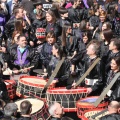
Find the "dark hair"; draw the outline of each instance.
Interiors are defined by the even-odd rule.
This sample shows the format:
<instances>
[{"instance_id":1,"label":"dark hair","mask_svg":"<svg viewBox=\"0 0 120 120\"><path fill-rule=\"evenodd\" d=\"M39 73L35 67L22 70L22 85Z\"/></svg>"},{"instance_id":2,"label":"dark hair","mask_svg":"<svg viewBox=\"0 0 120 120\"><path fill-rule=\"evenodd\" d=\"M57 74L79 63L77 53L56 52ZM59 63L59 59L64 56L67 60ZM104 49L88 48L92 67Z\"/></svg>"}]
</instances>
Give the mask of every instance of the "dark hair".
<instances>
[{"instance_id":1,"label":"dark hair","mask_svg":"<svg viewBox=\"0 0 120 120\"><path fill-rule=\"evenodd\" d=\"M19 41L21 37L25 37L25 38L27 37L23 34L20 34L17 39L19 40L17 41Z\"/></svg>"},{"instance_id":2,"label":"dark hair","mask_svg":"<svg viewBox=\"0 0 120 120\"><path fill-rule=\"evenodd\" d=\"M112 41L115 46L116 46L117 50L120 50L120 40L116 38L112 38L114 39L111 39L111 43Z\"/></svg>"},{"instance_id":3,"label":"dark hair","mask_svg":"<svg viewBox=\"0 0 120 120\"><path fill-rule=\"evenodd\" d=\"M107 29L111 29L112 27L110 22L105 22L102 24L106 24L107 28Z\"/></svg>"},{"instance_id":4,"label":"dark hair","mask_svg":"<svg viewBox=\"0 0 120 120\"><path fill-rule=\"evenodd\" d=\"M95 54L98 55L100 54L100 42L96 40L93 40L89 42L87 46L87 47L91 45L95 46L94 47Z\"/></svg>"},{"instance_id":5,"label":"dark hair","mask_svg":"<svg viewBox=\"0 0 120 120\"><path fill-rule=\"evenodd\" d=\"M20 4L16 4L13 9L13 13L15 16L18 12L19 14L19 9L23 9L23 6Z\"/></svg>"},{"instance_id":6,"label":"dark hair","mask_svg":"<svg viewBox=\"0 0 120 120\"><path fill-rule=\"evenodd\" d=\"M90 41L92 38L92 34L91 33L87 31L88 32L83 32L82 37L88 36L86 37L88 37L88 41Z\"/></svg>"},{"instance_id":7,"label":"dark hair","mask_svg":"<svg viewBox=\"0 0 120 120\"><path fill-rule=\"evenodd\" d=\"M54 6L53 5L50 9L54 14L57 20L58 18L59 20L60 16L58 9Z\"/></svg>"},{"instance_id":8,"label":"dark hair","mask_svg":"<svg viewBox=\"0 0 120 120\"><path fill-rule=\"evenodd\" d=\"M68 13L68 10L66 8L62 7L59 9L59 13L62 14Z\"/></svg>"},{"instance_id":9,"label":"dark hair","mask_svg":"<svg viewBox=\"0 0 120 120\"><path fill-rule=\"evenodd\" d=\"M111 59L115 60L116 63L119 68L120 71L120 57L114 57Z\"/></svg>"},{"instance_id":10,"label":"dark hair","mask_svg":"<svg viewBox=\"0 0 120 120\"><path fill-rule=\"evenodd\" d=\"M20 110L23 115L30 114L32 105L28 100L23 101L20 105Z\"/></svg>"},{"instance_id":11,"label":"dark hair","mask_svg":"<svg viewBox=\"0 0 120 120\"><path fill-rule=\"evenodd\" d=\"M82 20L80 23L80 30L87 30L86 26L88 21L86 20Z\"/></svg>"},{"instance_id":12,"label":"dark hair","mask_svg":"<svg viewBox=\"0 0 120 120\"><path fill-rule=\"evenodd\" d=\"M20 31L20 33L22 33L23 27L22 23L23 25L23 18L19 18L15 20L15 29L16 31Z\"/></svg>"},{"instance_id":13,"label":"dark hair","mask_svg":"<svg viewBox=\"0 0 120 120\"><path fill-rule=\"evenodd\" d=\"M113 37L113 33L111 29L105 29L104 31L103 29L103 34L106 42L107 41L109 44L110 42L110 41Z\"/></svg>"},{"instance_id":14,"label":"dark hair","mask_svg":"<svg viewBox=\"0 0 120 120\"><path fill-rule=\"evenodd\" d=\"M55 39L54 43L55 41L56 43L56 37L54 31L49 31L46 36L46 40L47 42L48 38L54 38Z\"/></svg>"},{"instance_id":15,"label":"dark hair","mask_svg":"<svg viewBox=\"0 0 120 120\"><path fill-rule=\"evenodd\" d=\"M61 60L63 56L63 47L59 45L56 43L53 45L57 50L58 48L58 54L60 57Z\"/></svg>"}]
</instances>

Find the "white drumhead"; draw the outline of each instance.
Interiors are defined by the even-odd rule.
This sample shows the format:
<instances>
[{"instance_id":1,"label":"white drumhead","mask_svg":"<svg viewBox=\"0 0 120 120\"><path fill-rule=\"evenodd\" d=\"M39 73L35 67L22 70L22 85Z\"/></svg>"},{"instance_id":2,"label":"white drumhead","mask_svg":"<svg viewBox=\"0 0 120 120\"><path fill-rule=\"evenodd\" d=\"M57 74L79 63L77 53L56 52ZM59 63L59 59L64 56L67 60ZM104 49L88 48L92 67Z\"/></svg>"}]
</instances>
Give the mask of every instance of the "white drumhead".
<instances>
[{"instance_id":1,"label":"white drumhead","mask_svg":"<svg viewBox=\"0 0 120 120\"><path fill-rule=\"evenodd\" d=\"M25 100L31 101L30 102L32 105L32 110L31 114L32 114L38 111L44 106L44 102L41 100L33 98L25 98L27 99L23 99L15 102L18 106L18 112L20 112L20 106L21 102L23 102Z\"/></svg>"},{"instance_id":2,"label":"white drumhead","mask_svg":"<svg viewBox=\"0 0 120 120\"><path fill-rule=\"evenodd\" d=\"M45 85L46 83L46 81L44 80L39 79L41 78L34 78L29 77L25 78L22 78L20 79L26 82L34 84L39 84L37 85L41 84L39 85Z\"/></svg>"},{"instance_id":3,"label":"white drumhead","mask_svg":"<svg viewBox=\"0 0 120 120\"><path fill-rule=\"evenodd\" d=\"M9 69L9 68L5 68L7 69L3 72L3 75L11 75L12 74L12 70Z\"/></svg>"}]
</instances>

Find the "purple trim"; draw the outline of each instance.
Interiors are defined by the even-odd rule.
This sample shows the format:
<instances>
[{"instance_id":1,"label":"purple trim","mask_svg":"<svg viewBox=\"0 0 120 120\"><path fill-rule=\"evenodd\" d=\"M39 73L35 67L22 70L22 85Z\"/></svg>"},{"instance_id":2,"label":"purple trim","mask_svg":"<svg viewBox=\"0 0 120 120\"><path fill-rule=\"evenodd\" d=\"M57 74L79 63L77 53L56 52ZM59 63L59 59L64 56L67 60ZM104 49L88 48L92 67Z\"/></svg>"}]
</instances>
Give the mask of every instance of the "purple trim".
<instances>
[{"instance_id":1,"label":"purple trim","mask_svg":"<svg viewBox=\"0 0 120 120\"><path fill-rule=\"evenodd\" d=\"M17 49L17 60L14 61L14 64L22 66L28 64L30 62L27 60L26 59L28 51L27 49L25 50L23 54L22 54L18 48Z\"/></svg>"}]
</instances>

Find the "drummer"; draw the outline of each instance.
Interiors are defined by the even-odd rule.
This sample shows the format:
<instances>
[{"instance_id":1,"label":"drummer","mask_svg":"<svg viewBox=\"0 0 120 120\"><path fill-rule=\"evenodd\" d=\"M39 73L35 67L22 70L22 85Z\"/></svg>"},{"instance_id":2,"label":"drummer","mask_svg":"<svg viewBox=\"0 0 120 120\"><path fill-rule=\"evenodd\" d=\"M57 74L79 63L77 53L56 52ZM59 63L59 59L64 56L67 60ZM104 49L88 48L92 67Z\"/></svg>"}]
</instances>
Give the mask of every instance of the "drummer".
<instances>
[{"instance_id":1,"label":"drummer","mask_svg":"<svg viewBox=\"0 0 120 120\"><path fill-rule=\"evenodd\" d=\"M97 64L87 76L85 79L85 81L82 86L88 87L87 88L87 90L90 95L96 95L100 94L101 90L102 91L104 79L104 66L102 60L100 60ZM93 40L88 44L87 48L87 52L83 54L81 54L79 62L80 62L84 63L83 68L83 72L82 76L84 74L93 63L99 56L100 44L98 41L94 40ZM73 87L75 84L77 83L73 83Z\"/></svg>"},{"instance_id":2,"label":"drummer","mask_svg":"<svg viewBox=\"0 0 120 120\"><path fill-rule=\"evenodd\" d=\"M69 81L67 80L69 80L70 70L70 61L67 59L65 59L61 67L60 68L60 69L57 74L55 78L57 78L57 82L56 87L62 87L67 85L68 83L69 85ZM56 43L55 43L52 48L52 57L47 69L48 75L48 77L50 77L57 64L62 58L64 56L63 49L61 46Z\"/></svg>"},{"instance_id":3,"label":"drummer","mask_svg":"<svg viewBox=\"0 0 120 120\"><path fill-rule=\"evenodd\" d=\"M19 35L18 38L18 46L15 47L11 49L10 54L10 58L8 64L9 62L8 66L13 70L13 69L17 69L13 71L15 72L13 73L19 73L18 69L19 71L19 69L23 69L22 73L23 72L24 73L28 73L29 71L29 69L24 69L31 66L35 66L34 67L36 66L38 61L38 57L36 53L35 54L35 50L27 45L27 41L25 36L23 35Z\"/></svg>"}]
</instances>

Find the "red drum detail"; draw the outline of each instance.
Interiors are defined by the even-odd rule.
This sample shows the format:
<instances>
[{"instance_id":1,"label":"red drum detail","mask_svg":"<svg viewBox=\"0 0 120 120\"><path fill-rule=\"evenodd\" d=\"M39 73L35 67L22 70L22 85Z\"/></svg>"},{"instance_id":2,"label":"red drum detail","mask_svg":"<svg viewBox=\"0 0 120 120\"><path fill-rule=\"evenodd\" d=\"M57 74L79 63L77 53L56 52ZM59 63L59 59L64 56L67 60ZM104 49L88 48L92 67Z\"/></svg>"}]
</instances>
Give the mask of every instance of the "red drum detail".
<instances>
[{"instance_id":1,"label":"red drum detail","mask_svg":"<svg viewBox=\"0 0 120 120\"><path fill-rule=\"evenodd\" d=\"M21 102L23 102L25 100L31 101L30 102L32 105L31 119L34 120L50 120L50 115L48 111L47 107L44 101L40 99L34 98L25 98L27 99L22 99L15 102L18 106L18 110L20 113L20 106Z\"/></svg>"},{"instance_id":2,"label":"red drum detail","mask_svg":"<svg viewBox=\"0 0 120 120\"><path fill-rule=\"evenodd\" d=\"M90 97L89 97L78 100L76 104L77 108L77 114L79 118L82 118L84 116L84 112L89 110L93 110L94 108L94 110L99 109L104 109L108 106L108 102L105 102L103 101L96 107L92 104L97 100L99 96L92 96Z\"/></svg>"},{"instance_id":3,"label":"red drum detail","mask_svg":"<svg viewBox=\"0 0 120 120\"><path fill-rule=\"evenodd\" d=\"M55 101L60 103L64 108L64 111L67 112L75 112L76 110L76 101L80 99L81 98L83 98L87 96L87 89L82 87L79 87L75 89L71 89L67 90L65 87L61 87L59 88L55 88L47 90L47 99L48 105L49 105L55 102Z\"/></svg>"},{"instance_id":4,"label":"red drum detail","mask_svg":"<svg viewBox=\"0 0 120 120\"><path fill-rule=\"evenodd\" d=\"M46 36L46 29L44 28L37 28L36 31L36 37L39 38L45 38Z\"/></svg>"},{"instance_id":5,"label":"red drum detail","mask_svg":"<svg viewBox=\"0 0 120 120\"><path fill-rule=\"evenodd\" d=\"M20 80L19 78L16 94L20 97L27 98L25 97L32 96L30 97L36 96L41 98L42 92L43 89L47 82L43 78L34 76L22 76L21 78L20 76ZM54 87L55 85L55 83L51 83L51 86L50 84L49 89Z\"/></svg>"},{"instance_id":6,"label":"red drum detail","mask_svg":"<svg viewBox=\"0 0 120 120\"><path fill-rule=\"evenodd\" d=\"M91 117L96 114L102 111L103 110L105 109L96 109L94 110L87 110L83 113L84 115L80 118L83 120L90 120ZM96 117L94 120L98 120L102 117L106 115L107 115L108 111Z\"/></svg>"},{"instance_id":7,"label":"red drum detail","mask_svg":"<svg viewBox=\"0 0 120 120\"><path fill-rule=\"evenodd\" d=\"M11 98L9 99L14 99L16 96L16 82L13 80L6 80L4 81L5 83L7 88L8 94L8 96Z\"/></svg>"}]
</instances>

